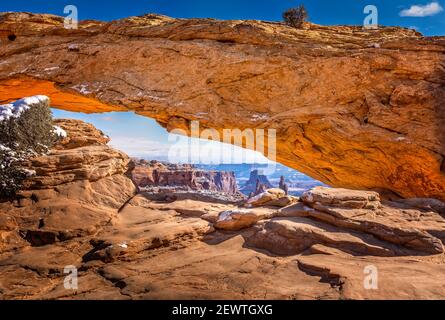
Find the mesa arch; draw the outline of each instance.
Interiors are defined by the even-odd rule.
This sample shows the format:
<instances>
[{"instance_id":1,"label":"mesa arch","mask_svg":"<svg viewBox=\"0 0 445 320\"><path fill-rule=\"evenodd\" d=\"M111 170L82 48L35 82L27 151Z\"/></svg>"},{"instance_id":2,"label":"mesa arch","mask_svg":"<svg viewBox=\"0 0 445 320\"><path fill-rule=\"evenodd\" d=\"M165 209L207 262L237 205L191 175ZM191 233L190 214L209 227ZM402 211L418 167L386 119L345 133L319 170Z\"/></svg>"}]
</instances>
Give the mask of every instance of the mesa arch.
<instances>
[{"instance_id":1,"label":"mesa arch","mask_svg":"<svg viewBox=\"0 0 445 320\"><path fill-rule=\"evenodd\" d=\"M149 15L110 22L82 21L78 30L64 30L62 17L21 13L2 13L0 17L0 101L4 102L35 94L45 94L51 97L54 107L81 112L132 111L155 119L168 130L187 126L190 120L199 120L202 126L220 130L224 128L277 128L278 161L335 187L389 191L404 197L431 197L445 200L445 37L427 38L412 30L390 27L366 31L358 27L329 27L307 24L303 30L297 30L278 23L255 21L221 21L209 19L174 19L162 16Z\"/></svg>"}]
</instances>

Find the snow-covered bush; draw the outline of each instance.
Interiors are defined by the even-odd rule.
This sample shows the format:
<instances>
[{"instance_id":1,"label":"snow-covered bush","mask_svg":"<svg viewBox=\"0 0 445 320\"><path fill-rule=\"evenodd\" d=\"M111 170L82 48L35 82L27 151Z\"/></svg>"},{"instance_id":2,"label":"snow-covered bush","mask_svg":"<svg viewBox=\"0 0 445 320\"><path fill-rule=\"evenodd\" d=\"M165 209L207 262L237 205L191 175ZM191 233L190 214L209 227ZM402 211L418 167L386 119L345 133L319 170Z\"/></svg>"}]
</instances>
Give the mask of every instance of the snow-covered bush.
<instances>
[{"instance_id":1,"label":"snow-covered bush","mask_svg":"<svg viewBox=\"0 0 445 320\"><path fill-rule=\"evenodd\" d=\"M48 152L51 147L58 138L57 129L53 127L52 115L49 105L49 99L44 96L36 96L25 98L9 104L4 105L0 105L0 198L8 198L14 195L17 190L22 186L22 182L29 174L27 170L21 168L21 163L29 157L40 155Z\"/></svg>"},{"instance_id":2,"label":"snow-covered bush","mask_svg":"<svg viewBox=\"0 0 445 320\"><path fill-rule=\"evenodd\" d=\"M9 150L6 148L0 148L0 199L9 198L13 196L16 192L20 188L23 181L27 176L26 172L20 169L17 165L17 154L11 150Z\"/></svg>"},{"instance_id":3,"label":"snow-covered bush","mask_svg":"<svg viewBox=\"0 0 445 320\"><path fill-rule=\"evenodd\" d=\"M49 107L49 99L44 96L35 96L22 99L8 105L0 106L0 144L14 151L18 151L28 153L35 153L39 154L47 152L49 147L55 142L57 138L53 132L54 130L51 111Z\"/></svg>"}]
</instances>

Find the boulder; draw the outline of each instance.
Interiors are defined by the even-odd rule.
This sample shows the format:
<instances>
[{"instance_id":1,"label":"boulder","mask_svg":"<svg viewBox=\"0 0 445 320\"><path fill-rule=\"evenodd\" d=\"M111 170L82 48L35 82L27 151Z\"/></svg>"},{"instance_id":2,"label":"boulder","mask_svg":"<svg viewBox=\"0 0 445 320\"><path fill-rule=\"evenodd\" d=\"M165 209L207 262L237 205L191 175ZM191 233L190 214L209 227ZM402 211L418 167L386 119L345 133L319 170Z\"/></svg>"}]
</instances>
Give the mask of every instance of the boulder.
<instances>
[{"instance_id":1,"label":"boulder","mask_svg":"<svg viewBox=\"0 0 445 320\"><path fill-rule=\"evenodd\" d=\"M283 190L276 188L271 188L273 189L269 189L264 192L257 195L249 199L248 199L246 204L252 206L256 207L265 205L269 202L273 201L286 197L285 193Z\"/></svg>"},{"instance_id":2,"label":"boulder","mask_svg":"<svg viewBox=\"0 0 445 320\"><path fill-rule=\"evenodd\" d=\"M295 217L291 218L274 218L269 221L264 222L255 227L257 232L248 239L248 243L257 248L265 249L275 254L286 255L293 255L301 253L316 244L320 244L339 249L345 252L356 255L391 256L398 254L405 254L409 251L401 249L399 251L396 246L380 241L371 235L368 235L332 226L328 224L301 217Z\"/></svg>"},{"instance_id":3,"label":"boulder","mask_svg":"<svg viewBox=\"0 0 445 320\"><path fill-rule=\"evenodd\" d=\"M102 145L106 145L111 139L101 131L96 128L91 124L79 120L71 119L55 119L54 124L58 126L68 133L53 149L63 150L79 148L87 146Z\"/></svg>"},{"instance_id":4,"label":"boulder","mask_svg":"<svg viewBox=\"0 0 445 320\"><path fill-rule=\"evenodd\" d=\"M255 209L242 209L232 210L221 212L217 221L215 222L214 227L218 229L227 230L239 230L250 227L257 223L258 221L269 218L272 218L275 212L275 211L265 208L259 208Z\"/></svg>"},{"instance_id":5,"label":"boulder","mask_svg":"<svg viewBox=\"0 0 445 320\"><path fill-rule=\"evenodd\" d=\"M302 199L312 210L296 210L301 214L332 225L374 235L379 239L417 251L432 254L442 253L444 249L441 239L445 239L445 219L436 212L428 212L422 213L417 210L409 210L395 202L386 202L384 206L380 202L378 193L373 192L317 187L303 194Z\"/></svg>"},{"instance_id":6,"label":"boulder","mask_svg":"<svg viewBox=\"0 0 445 320\"><path fill-rule=\"evenodd\" d=\"M306 192L301 196L302 201L310 205L319 204L332 207L356 209L377 209L380 205L380 197L377 192L369 191L360 191L338 188L316 187Z\"/></svg>"},{"instance_id":7,"label":"boulder","mask_svg":"<svg viewBox=\"0 0 445 320\"><path fill-rule=\"evenodd\" d=\"M264 205L266 206L279 207L286 207L291 205L299 201L299 199L298 197L286 195L286 196L276 199L270 201L265 203Z\"/></svg>"}]
</instances>

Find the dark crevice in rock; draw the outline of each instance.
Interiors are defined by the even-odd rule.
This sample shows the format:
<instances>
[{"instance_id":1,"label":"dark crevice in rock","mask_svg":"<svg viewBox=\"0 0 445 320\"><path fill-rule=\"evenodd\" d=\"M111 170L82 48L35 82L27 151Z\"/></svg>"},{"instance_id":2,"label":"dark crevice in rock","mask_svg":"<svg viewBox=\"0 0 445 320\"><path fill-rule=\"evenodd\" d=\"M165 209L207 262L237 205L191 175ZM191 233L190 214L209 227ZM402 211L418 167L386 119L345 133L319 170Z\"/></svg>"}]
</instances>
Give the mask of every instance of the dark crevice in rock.
<instances>
[{"instance_id":1,"label":"dark crevice in rock","mask_svg":"<svg viewBox=\"0 0 445 320\"><path fill-rule=\"evenodd\" d=\"M445 174L445 157L442 156L442 160L440 168L440 172Z\"/></svg>"},{"instance_id":2,"label":"dark crevice in rock","mask_svg":"<svg viewBox=\"0 0 445 320\"><path fill-rule=\"evenodd\" d=\"M229 39L219 39L215 41L226 44L235 44L236 42L235 40Z\"/></svg>"},{"instance_id":3,"label":"dark crevice in rock","mask_svg":"<svg viewBox=\"0 0 445 320\"><path fill-rule=\"evenodd\" d=\"M66 241L84 236L86 235L80 231L55 231L41 230L44 226L44 222L42 218L39 222L38 230L21 230L19 234L20 234L22 238L28 242L34 247L39 247Z\"/></svg>"},{"instance_id":4,"label":"dark crevice in rock","mask_svg":"<svg viewBox=\"0 0 445 320\"><path fill-rule=\"evenodd\" d=\"M116 276L111 276L105 272L104 271L103 269L102 269L98 271L98 274L106 280L110 282L116 287L121 290L127 287L127 282L126 284L125 279L121 279L114 277Z\"/></svg>"},{"instance_id":5,"label":"dark crevice in rock","mask_svg":"<svg viewBox=\"0 0 445 320\"><path fill-rule=\"evenodd\" d=\"M90 244L94 247L82 257L82 261L85 262L96 260L102 260L102 258L99 252L111 246L111 243L101 240L92 240Z\"/></svg>"},{"instance_id":6,"label":"dark crevice in rock","mask_svg":"<svg viewBox=\"0 0 445 320\"><path fill-rule=\"evenodd\" d=\"M121 280L113 283L115 287L119 288L120 289L124 289L127 285L125 281Z\"/></svg>"},{"instance_id":7,"label":"dark crevice in rock","mask_svg":"<svg viewBox=\"0 0 445 320\"><path fill-rule=\"evenodd\" d=\"M50 244L53 244L58 241L57 236L57 234L53 232L37 230L28 230L21 233L25 236L22 237L31 244L31 245L36 247L43 246Z\"/></svg>"},{"instance_id":8,"label":"dark crevice in rock","mask_svg":"<svg viewBox=\"0 0 445 320\"><path fill-rule=\"evenodd\" d=\"M135 194L126 200L118 210L118 213L120 213L134 198L135 197L139 194L137 193Z\"/></svg>"},{"instance_id":9,"label":"dark crevice in rock","mask_svg":"<svg viewBox=\"0 0 445 320\"><path fill-rule=\"evenodd\" d=\"M38 202L39 200L37 196L38 195L32 194L30 199L32 200L33 204Z\"/></svg>"},{"instance_id":10,"label":"dark crevice in rock","mask_svg":"<svg viewBox=\"0 0 445 320\"><path fill-rule=\"evenodd\" d=\"M321 268L311 265L300 262L302 261L297 261L298 267L300 270L311 276L317 276L321 278L320 281L321 282L325 283L329 283L332 287L337 289L341 292L343 288L345 281L340 275L331 273L331 270L323 268Z\"/></svg>"}]
</instances>

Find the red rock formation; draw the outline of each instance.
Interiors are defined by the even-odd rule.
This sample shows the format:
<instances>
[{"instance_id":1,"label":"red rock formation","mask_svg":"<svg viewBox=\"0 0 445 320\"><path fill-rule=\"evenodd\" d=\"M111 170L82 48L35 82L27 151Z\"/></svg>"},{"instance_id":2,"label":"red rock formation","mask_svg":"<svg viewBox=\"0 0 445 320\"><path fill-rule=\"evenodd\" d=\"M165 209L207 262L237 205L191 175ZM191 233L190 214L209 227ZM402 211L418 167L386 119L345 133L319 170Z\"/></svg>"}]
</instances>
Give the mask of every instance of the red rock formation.
<instances>
[{"instance_id":1,"label":"red rock formation","mask_svg":"<svg viewBox=\"0 0 445 320\"><path fill-rule=\"evenodd\" d=\"M129 169L130 158L125 154L107 146L108 137L104 137L103 133L89 124L76 120L57 120L56 124L68 132L68 136L57 144L48 155L39 156L24 163L24 167L34 171L35 175L30 178L25 182L25 186L13 203L7 202L0 203L0 215L7 226L13 224L2 235L5 240L2 244L5 250L11 250L16 247L25 245L19 234L31 244L37 246L93 234L102 226L106 224L111 218L136 192L136 187L130 179L125 175Z\"/></svg>"},{"instance_id":2,"label":"red rock formation","mask_svg":"<svg viewBox=\"0 0 445 320\"><path fill-rule=\"evenodd\" d=\"M412 30L390 27L366 31L359 27L342 26L332 27L310 25L304 30L297 30L281 24L256 21L220 21L209 19L175 19L152 15L133 17L108 23L92 21L81 22L78 30L64 30L62 17L21 13L5 13L0 16L1 45L0 50L0 100L10 100L36 94L48 94L54 106L73 111L91 112L131 110L153 118L169 129L189 127L189 120L199 120L202 127L221 129L228 128L277 128L277 156L279 161L332 186L359 189L389 190L405 197L430 197L445 200L445 177L444 172L445 140L444 81L445 42L442 37L427 38ZM11 33L17 36L13 42L6 37Z\"/></svg>"},{"instance_id":3,"label":"red rock formation","mask_svg":"<svg viewBox=\"0 0 445 320\"><path fill-rule=\"evenodd\" d=\"M243 187L242 185L242 192L246 194L257 193L258 191L257 189L262 186L263 188L268 189L272 188L272 185L269 181L266 175L262 174L259 173L259 170L252 170L250 174L249 181L248 179Z\"/></svg>"},{"instance_id":4,"label":"red rock formation","mask_svg":"<svg viewBox=\"0 0 445 320\"><path fill-rule=\"evenodd\" d=\"M176 187L186 187L197 191L201 190L221 192L231 195L235 195L239 194L238 188L235 176L233 172L208 171L198 169L190 165L180 165L163 163L156 161L147 162L145 161L136 162L135 168L132 171L132 178L136 185L142 188L147 187Z\"/></svg>"}]
</instances>

